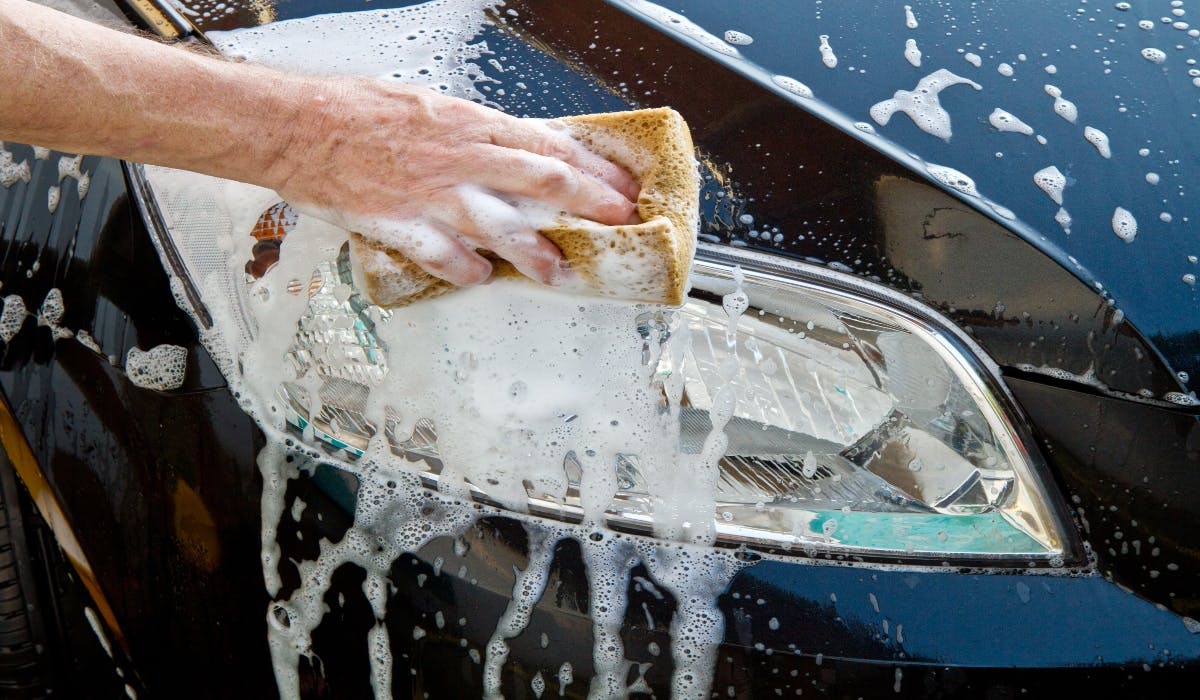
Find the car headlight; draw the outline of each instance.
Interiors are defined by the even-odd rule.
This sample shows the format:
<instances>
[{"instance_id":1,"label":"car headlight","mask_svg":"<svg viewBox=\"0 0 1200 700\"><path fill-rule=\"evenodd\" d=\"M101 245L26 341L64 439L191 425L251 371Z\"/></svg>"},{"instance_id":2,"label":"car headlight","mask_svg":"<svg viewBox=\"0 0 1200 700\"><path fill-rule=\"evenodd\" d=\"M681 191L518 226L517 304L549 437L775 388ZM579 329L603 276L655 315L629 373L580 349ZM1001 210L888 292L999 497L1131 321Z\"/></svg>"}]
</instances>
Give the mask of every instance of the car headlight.
<instances>
[{"instance_id":1,"label":"car headlight","mask_svg":"<svg viewBox=\"0 0 1200 700\"><path fill-rule=\"evenodd\" d=\"M704 450L714 422L723 424L726 444L710 470L668 475L635 452L617 454L615 494L606 510L607 525L615 529L754 548L868 557L1060 564L1069 547L1061 516L1050 500L1036 453L995 370L972 343L940 317L909 299L858 278L786 259L716 246L700 246L688 302L678 313L646 306L635 322L649 376L665 397L662 410L678 421L678 454L695 455ZM299 314L293 337L274 341L277 362L288 362L290 379L263 390L297 433L324 447L330 458L348 465L383 438L391 452L406 459L432 489L445 474L435 421L402 421L388 410L372 421L372 393L396 362L406 362L401 335L382 333L392 314L372 306L355 288L345 248L332 247L288 281L284 294ZM296 215L257 190L229 191L244 186L147 167L149 183L136 167L132 170L164 258L175 274L178 296L203 326L213 304L237 323L222 332L255 335L254 320L236 310L250 308L270 292L253 281L271 266ZM562 462L562 480L466 479L472 497L549 517L576 522L583 518L580 457L572 452ZM669 480L707 480L712 497L702 512L678 512ZM243 371L211 331L203 337L228 374ZM570 422L570 410L558 410L557 418Z\"/></svg>"}]
</instances>

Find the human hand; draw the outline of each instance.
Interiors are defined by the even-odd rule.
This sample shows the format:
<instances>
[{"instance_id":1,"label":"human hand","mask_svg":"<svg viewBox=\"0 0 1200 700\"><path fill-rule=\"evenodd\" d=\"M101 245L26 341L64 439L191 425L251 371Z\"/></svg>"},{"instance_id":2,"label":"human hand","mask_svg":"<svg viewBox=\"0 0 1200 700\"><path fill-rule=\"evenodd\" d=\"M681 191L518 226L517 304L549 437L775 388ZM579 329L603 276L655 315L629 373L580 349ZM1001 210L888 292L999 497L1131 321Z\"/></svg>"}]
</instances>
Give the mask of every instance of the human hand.
<instances>
[{"instance_id":1,"label":"human hand","mask_svg":"<svg viewBox=\"0 0 1200 700\"><path fill-rule=\"evenodd\" d=\"M524 197L603 224L618 225L636 221L637 184L627 172L591 152L564 133L540 121L514 118L499 111L419 87L366 79L315 79L283 153L263 179L299 210L378 241L401 252L430 273L459 286L478 284L491 277L491 263L475 249L489 250L512 263L524 274L549 285L570 277L559 250L538 233L517 208L504 201L503 197Z\"/></svg>"}]
</instances>

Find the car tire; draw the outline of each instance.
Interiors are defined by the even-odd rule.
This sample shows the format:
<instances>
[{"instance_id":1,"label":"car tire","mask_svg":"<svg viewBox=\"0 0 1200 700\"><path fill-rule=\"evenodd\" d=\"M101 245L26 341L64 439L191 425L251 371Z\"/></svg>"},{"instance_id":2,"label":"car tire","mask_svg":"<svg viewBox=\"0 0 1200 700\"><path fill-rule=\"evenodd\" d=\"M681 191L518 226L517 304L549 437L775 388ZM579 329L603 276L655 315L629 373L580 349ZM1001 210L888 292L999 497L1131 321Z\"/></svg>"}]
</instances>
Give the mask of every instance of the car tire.
<instances>
[{"instance_id":1,"label":"car tire","mask_svg":"<svg viewBox=\"0 0 1200 700\"><path fill-rule=\"evenodd\" d=\"M126 698L126 684L118 675L114 660L109 658L88 623L83 610L87 599L78 580L23 484L19 480L7 455L0 451L0 697L15 700L64 697L77 698Z\"/></svg>"}]
</instances>

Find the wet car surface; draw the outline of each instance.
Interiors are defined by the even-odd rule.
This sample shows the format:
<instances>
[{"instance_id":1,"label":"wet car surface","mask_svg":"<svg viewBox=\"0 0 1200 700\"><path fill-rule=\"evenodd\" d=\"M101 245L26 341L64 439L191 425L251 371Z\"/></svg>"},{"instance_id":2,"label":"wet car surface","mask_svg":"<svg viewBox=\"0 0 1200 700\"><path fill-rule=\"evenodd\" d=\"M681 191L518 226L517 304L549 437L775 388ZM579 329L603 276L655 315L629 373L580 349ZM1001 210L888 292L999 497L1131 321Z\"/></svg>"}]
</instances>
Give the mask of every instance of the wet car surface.
<instances>
[{"instance_id":1,"label":"wet car surface","mask_svg":"<svg viewBox=\"0 0 1200 700\"><path fill-rule=\"evenodd\" d=\"M672 5L715 35L734 28L755 38L737 49L766 73L802 80L821 102L814 106L757 79L755 71L702 51L624 6L530 2L505 5L516 12L485 37L503 72L489 75L492 98L509 112L532 115L611 110L634 104L671 104L689 119L706 173L702 231L706 240L829 265L909 293L965 328L998 364L1049 468L1051 494L1084 547L1057 563L934 562L903 556L860 562L832 552L744 555L747 563L717 599L725 623L711 690L719 695L1006 696L1088 691L1146 696L1194 676L1200 652L1194 591L1200 566L1191 547L1198 515L1200 436L1195 409L1162 397L1188 389L1177 373L1194 374L1197 318L1181 242L1187 211L1172 207L1174 223L1159 220L1125 115L1082 97L1093 40L1130 69L1122 88L1181 101L1195 89L1171 63L1165 73L1132 50L1137 12L1107 7L989 9L1014 17L962 15L915 6L921 32L907 32L901 5L888 23L840 15L849 9L763 5L751 14L715 2ZM4 190L5 295L19 295L32 310L56 287L64 294L63 328L89 329L103 353L52 336L31 320L5 345L2 382L7 403L90 563L136 673L151 695L208 697L235 686L254 694L273 693L259 561L258 429L229 393L186 315L175 306L160 265L119 164L85 158L93 187L81 201L68 187L54 216L40 206L58 171L23 146L8 145L17 158L35 164L32 178ZM455 538L439 538L391 566L387 617L397 697L472 697L483 692L481 657L528 561L528 534L521 520L493 514ZM592 673L592 614L580 543L567 538L556 544L545 589L503 667L501 689L510 698L538 692L586 695ZM367 633L374 623L356 567L338 569L301 678L305 697L362 697L371 694ZM673 599L640 564L632 569L622 630L630 693L670 695ZM278 536L286 559L315 558L321 537L337 541L351 525L356 481L344 472L324 466L289 483ZM900 115L874 129L891 143L868 139L852 122L868 119L869 107L943 65L984 85L985 107L967 85L944 93L956 130L947 143L922 132ZM133 387L106 356L166 342L188 347L187 384L163 395ZM1193 122L1147 105L1136 128L1182 176L1195 165ZM1052 111L1042 84L1056 82L1114 142L1111 163ZM1129 27L1076 41L1077 55L1016 32L987 34L988 25L1021 26L1018 21L1060 28L1125 22ZM977 74L957 48L984 53L989 69L1009 51L1026 53L1041 75L1015 86ZM1068 238L1030 174L1052 162L1079 180L1064 191L1075 224ZM988 131L985 114L998 105L1020 115L1026 104L1048 137L1047 156L1033 137ZM944 164L969 175L988 199L1016 212L1016 220L937 182L921 163ZM1118 200L1140 215L1138 239L1126 244L1108 222ZM259 21L262 14L238 13L193 19L206 31ZM815 38L827 34L845 74L823 66ZM925 67L918 71L900 53L909 33L920 42ZM288 2L275 7L275 20L330 9ZM280 567L285 591L299 584L295 567ZM1035 69L1011 58L1020 78ZM137 272L129 277L104 274L115 267Z\"/></svg>"}]
</instances>

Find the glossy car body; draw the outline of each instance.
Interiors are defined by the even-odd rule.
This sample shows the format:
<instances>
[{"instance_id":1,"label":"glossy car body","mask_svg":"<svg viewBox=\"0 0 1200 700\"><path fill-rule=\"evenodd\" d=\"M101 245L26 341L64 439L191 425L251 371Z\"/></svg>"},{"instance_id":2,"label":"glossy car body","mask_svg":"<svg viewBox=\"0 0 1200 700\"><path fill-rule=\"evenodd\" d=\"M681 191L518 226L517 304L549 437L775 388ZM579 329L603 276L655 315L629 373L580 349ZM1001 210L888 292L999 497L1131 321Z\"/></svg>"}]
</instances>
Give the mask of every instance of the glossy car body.
<instances>
[{"instance_id":1,"label":"glossy car body","mask_svg":"<svg viewBox=\"0 0 1200 700\"><path fill-rule=\"evenodd\" d=\"M687 117L707 172L701 233L731 247L759 247L776 256L830 264L915 296L971 334L997 364L1037 440L1055 497L1082 544L1060 567L950 568L919 560L849 563L836 556L773 558L745 567L719 601L727 624L713 690L733 697L818 696L1009 697L1084 692L1152 697L1200 674L1200 556L1195 545L1200 511L1200 419L1195 408L1161 399L1200 372L1200 312L1186 274L1188 196L1171 205L1178 226L1153 224L1161 190L1143 193L1136 150L1146 138L1183 184L1197 172L1193 87L1183 67L1155 73L1137 53L1149 32L1133 25L1171 9L1022 6L945 10L915 6L923 32L907 31L901 7L775 3L668 3L711 31L741 29L756 40L743 50L770 73L791 75L811 86L820 102L800 100L623 5L526 1L488 41L523 76L538 76L557 90L497 103L515 113L598 111L634 104L670 104ZM5 144L16 160L31 163L31 178L0 191L4 295L19 295L31 311L56 287L64 299L63 328L89 330L102 352L58 338L32 318L3 347L4 449L85 581L131 681L148 697L256 697L274 694L259 557L259 430L239 406L173 296L151 238L155 222L142 216L137 172L110 160L83 158L92 181L86 198L67 185L53 215L45 207L46 189L60 181L57 169L24 146ZM525 532L514 518L487 518L456 543L441 539L393 566L389 611L396 697L473 697L481 693L481 668L468 652L485 647L526 559ZM864 137L842 113L865 119L867 107L943 64L1003 93L1006 110L1049 110L1042 83L1060 79L1068 96L1105 74L1093 61L1115 60L1122 98L1142 120L1076 97L1085 119L1098 119L1115 143L1112 162L1086 165L1093 148L1051 118L1043 119L1050 146L1006 142L1000 159L985 125L968 123L994 106L969 105L970 89L942 95L957 132L945 143L903 121L875 129L892 141ZM575 668L567 695L586 695L591 666L589 604L579 545L559 543L546 592L512 649L502 681L506 697L525 697L539 671L553 695L563 660ZM313 638L319 666L303 673L306 697L369 697L366 631L374 622L361 591L362 570L343 567L328 598L331 610ZM291 483L288 496L309 505L280 526L279 539L287 559L313 558L320 538L338 539L349 525L347 480L330 467ZM650 647L669 648L673 599L633 582L623 635L627 657L654 695L667 696L672 664ZM117 366L128 350L167 342L188 348L187 383L169 394L138 389ZM1065 191L1076 225L1068 238L1028 174L1051 162L1074 163L1080 182ZM970 174L985 194L1018 213L1012 222L933 180L910 153ZM1035 58L1018 66L1019 89L978 73L955 52L960 46L986 53L990 66L1019 51ZM1143 215L1138 239L1127 245L1107 225L1116 201ZM825 69L816 50L817 26L842 53L842 63L859 59L867 73ZM790 234L782 245L760 244L738 224L741 213ZM258 7L196 21L204 31L264 19ZM907 35L919 36L928 69L910 71L900 52ZM293 2L273 6L276 19L334 9ZM1196 40L1176 29L1177 58L1196 53ZM1097 26L1107 58L1090 53ZM295 586L295 570L284 567L284 587Z\"/></svg>"}]
</instances>

